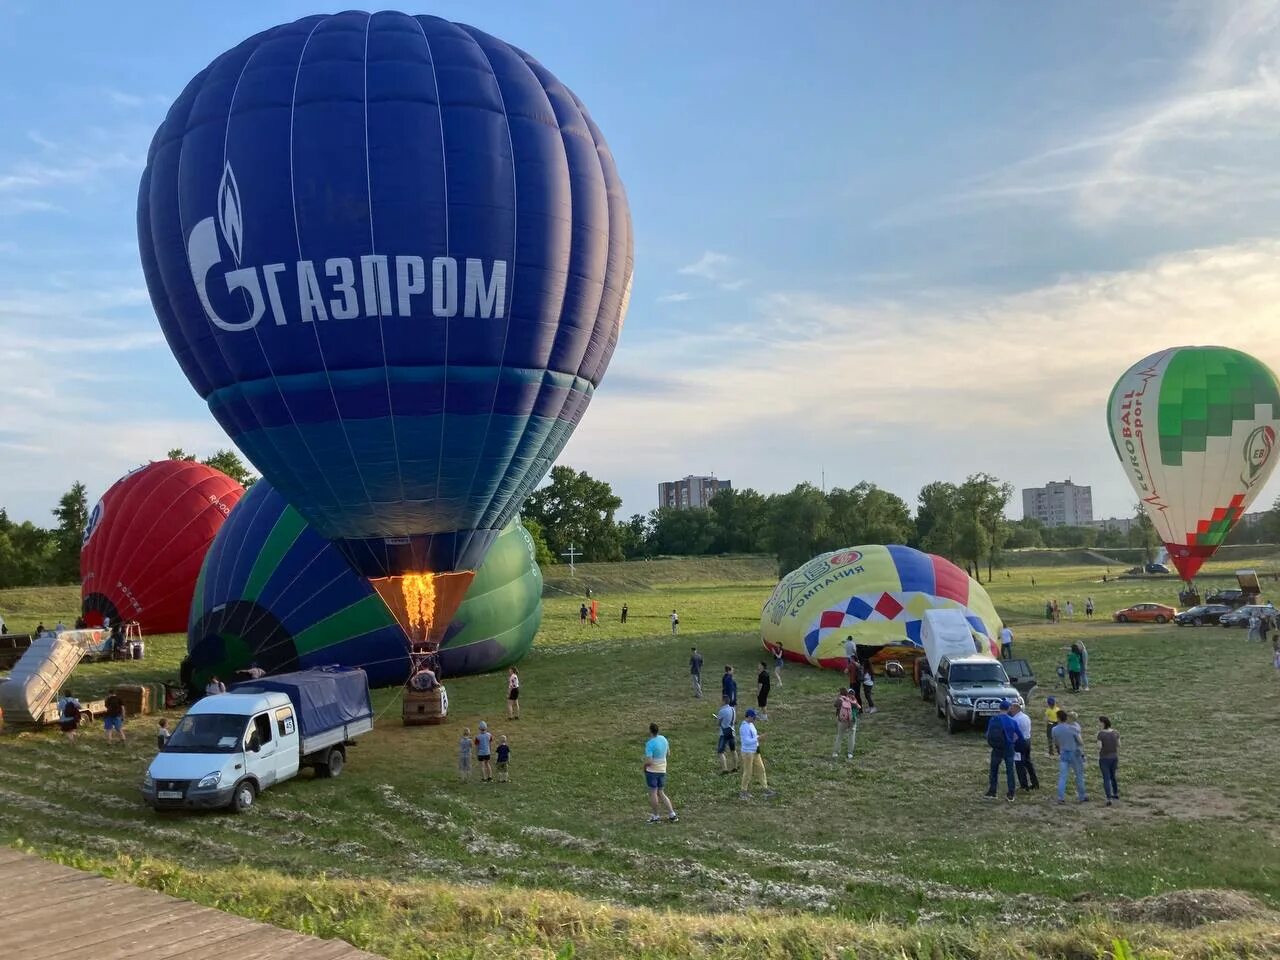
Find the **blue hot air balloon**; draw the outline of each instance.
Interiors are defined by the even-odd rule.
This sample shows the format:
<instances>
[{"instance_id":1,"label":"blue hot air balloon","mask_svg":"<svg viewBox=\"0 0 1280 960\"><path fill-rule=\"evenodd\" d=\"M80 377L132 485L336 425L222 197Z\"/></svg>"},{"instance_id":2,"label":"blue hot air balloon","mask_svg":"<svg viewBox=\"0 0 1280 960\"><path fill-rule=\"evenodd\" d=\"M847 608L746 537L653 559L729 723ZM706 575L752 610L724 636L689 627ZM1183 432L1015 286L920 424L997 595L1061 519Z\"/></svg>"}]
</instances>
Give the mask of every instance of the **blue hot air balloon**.
<instances>
[{"instance_id":1,"label":"blue hot air balloon","mask_svg":"<svg viewBox=\"0 0 1280 960\"><path fill-rule=\"evenodd\" d=\"M633 269L632 228L625 195L606 141L577 97L531 56L475 28L425 15L349 12L306 18L259 33L217 58L187 85L154 137L140 188L137 232L153 307L182 369L237 445L322 536L338 544L358 571L369 578L473 570L569 439L606 370L624 320Z\"/></svg>"}]
</instances>

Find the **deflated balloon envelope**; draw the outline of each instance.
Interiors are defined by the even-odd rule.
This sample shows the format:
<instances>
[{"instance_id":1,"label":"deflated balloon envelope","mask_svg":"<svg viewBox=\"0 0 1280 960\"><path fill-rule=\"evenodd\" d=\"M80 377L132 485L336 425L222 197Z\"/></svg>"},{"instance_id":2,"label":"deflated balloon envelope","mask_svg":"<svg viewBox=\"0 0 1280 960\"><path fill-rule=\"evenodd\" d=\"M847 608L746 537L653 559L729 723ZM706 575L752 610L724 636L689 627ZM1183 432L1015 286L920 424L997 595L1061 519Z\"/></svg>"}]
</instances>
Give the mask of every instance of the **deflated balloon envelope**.
<instances>
[{"instance_id":1,"label":"deflated balloon envelope","mask_svg":"<svg viewBox=\"0 0 1280 960\"><path fill-rule=\"evenodd\" d=\"M899 545L860 545L820 555L783 577L764 606L761 618L762 640L772 646L780 644L787 658L842 670L845 666L844 641L849 635L869 655L899 656L923 653L920 638L924 610L942 608L961 609L973 629L987 637L992 652L1001 621L984 589L960 568L941 557Z\"/></svg>"},{"instance_id":2,"label":"deflated balloon envelope","mask_svg":"<svg viewBox=\"0 0 1280 960\"><path fill-rule=\"evenodd\" d=\"M323 537L337 542L366 577L474 570L567 441L607 369L625 316L633 265L631 223L626 198L607 144L578 99L533 57L481 31L434 17L347 12L306 18L259 33L216 59L187 85L154 137L138 196L138 233L145 274L157 316L182 369L239 448Z\"/></svg>"},{"instance_id":3,"label":"deflated balloon envelope","mask_svg":"<svg viewBox=\"0 0 1280 960\"><path fill-rule=\"evenodd\" d=\"M1130 367L1113 387L1106 414L1113 444L1134 489L1183 579L1189 581L1223 542L1262 489L1275 466L1274 446L1280 423L1280 387L1274 373L1258 359L1230 347L1190 346L1160 350Z\"/></svg>"},{"instance_id":4,"label":"deflated balloon envelope","mask_svg":"<svg viewBox=\"0 0 1280 960\"><path fill-rule=\"evenodd\" d=\"M91 512L81 551L82 614L90 626L100 626L106 616L114 623L122 620L137 621L145 633L180 633L185 627L199 569L206 553L229 513L245 492L241 485L216 469L196 462L164 460L134 470L111 486Z\"/></svg>"},{"instance_id":5,"label":"deflated balloon envelope","mask_svg":"<svg viewBox=\"0 0 1280 960\"><path fill-rule=\"evenodd\" d=\"M206 557L191 608L188 642L190 678L199 690L213 673L226 679L255 662L270 673L334 663L365 668L373 686L399 685L408 677L410 643L406 633L370 583L350 566L342 552L315 532L267 481L258 481L230 517ZM499 536L451 621L438 632L444 637L439 653L443 675L448 677L497 669L519 660L530 648L541 622L541 573L534 559L532 540L517 520Z\"/></svg>"}]
</instances>

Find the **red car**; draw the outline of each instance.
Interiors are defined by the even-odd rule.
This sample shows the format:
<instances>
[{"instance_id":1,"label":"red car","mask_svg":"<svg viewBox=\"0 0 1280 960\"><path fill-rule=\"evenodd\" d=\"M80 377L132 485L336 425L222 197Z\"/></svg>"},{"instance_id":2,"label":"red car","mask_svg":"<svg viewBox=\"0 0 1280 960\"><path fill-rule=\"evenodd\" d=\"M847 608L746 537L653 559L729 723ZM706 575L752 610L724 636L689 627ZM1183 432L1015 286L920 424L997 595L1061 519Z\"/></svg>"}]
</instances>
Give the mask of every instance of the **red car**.
<instances>
[{"instance_id":1,"label":"red car","mask_svg":"<svg viewBox=\"0 0 1280 960\"><path fill-rule=\"evenodd\" d=\"M1133 622L1153 622L1163 624L1172 621L1177 611L1173 607L1161 604L1148 602L1136 604L1124 609L1117 611L1113 614L1113 619L1118 623Z\"/></svg>"}]
</instances>

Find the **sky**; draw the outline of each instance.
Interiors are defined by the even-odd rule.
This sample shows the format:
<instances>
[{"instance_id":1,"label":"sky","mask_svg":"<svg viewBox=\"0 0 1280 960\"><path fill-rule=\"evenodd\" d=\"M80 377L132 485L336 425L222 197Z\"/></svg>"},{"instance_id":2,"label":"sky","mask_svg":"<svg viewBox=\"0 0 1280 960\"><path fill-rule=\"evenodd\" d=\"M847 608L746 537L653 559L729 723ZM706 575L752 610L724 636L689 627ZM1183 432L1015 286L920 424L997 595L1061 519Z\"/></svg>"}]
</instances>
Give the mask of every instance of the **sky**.
<instances>
[{"instance_id":1,"label":"sky","mask_svg":"<svg viewBox=\"0 0 1280 960\"><path fill-rule=\"evenodd\" d=\"M583 100L608 140L628 192L636 233L635 285L621 343L592 405L559 461L609 481L623 500L622 516L655 508L657 482L706 472L767 493L825 479L828 488L870 481L913 503L922 484L987 470L1020 488L1068 478L1092 486L1095 516L1131 516L1135 499L1110 444L1103 415L1110 385L1131 363L1164 346L1223 342L1280 365L1280 0L1134 4L756 2L491 2L439 2L412 9L474 24L534 54ZM61 491L81 479L94 500L123 472L178 445L205 455L230 443L181 373L159 331L140 270L134 219L137 187L150 137L188 80L221 52L258 30L328 8L285 0L263 2L86 4L61 0L0 0L0 503L14 518L46 523ZM1266 507L1280 490L1274 480L1254 508Z\"/></svg>"}]
</instances>

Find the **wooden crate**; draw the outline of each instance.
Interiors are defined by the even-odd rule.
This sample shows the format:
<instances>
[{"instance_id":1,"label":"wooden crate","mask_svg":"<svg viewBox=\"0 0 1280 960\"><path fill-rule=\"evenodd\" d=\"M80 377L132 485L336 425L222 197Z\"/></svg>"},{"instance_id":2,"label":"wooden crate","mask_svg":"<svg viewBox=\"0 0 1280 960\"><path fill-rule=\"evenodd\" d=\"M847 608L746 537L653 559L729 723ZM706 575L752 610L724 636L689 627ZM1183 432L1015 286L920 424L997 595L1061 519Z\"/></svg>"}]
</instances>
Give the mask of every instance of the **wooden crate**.
<instances>
[{"instance_id":1,"label":"wooden crate","mask_svg":"<svg viewBox=\"0 0 1280 960\"><path fill-rule=\"evenodd\" d=\"M153 692L150 685L132 684L122 684L116 686L113 692L122 700L127 716L139 716L151 713L153 709Z\"/></svg>"},{"instance_id":2,"label":"wooden crate","mask_svg":"<svg viewBox=\"0 0 1280 960\"><path fill-rule=\"evenodd\" d=\"M417 691L406 688L403 698L402 714L403 724L407 726L441 724L446 721L448 710L448 699L446 690L443 685L431 691Z\"/></svg>"}]
</instances>

